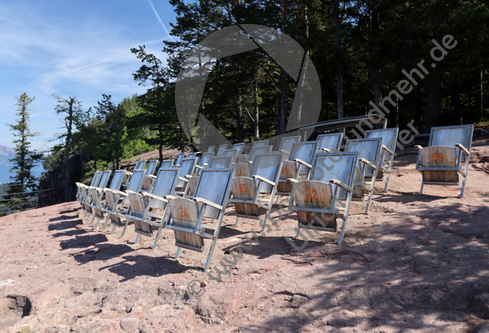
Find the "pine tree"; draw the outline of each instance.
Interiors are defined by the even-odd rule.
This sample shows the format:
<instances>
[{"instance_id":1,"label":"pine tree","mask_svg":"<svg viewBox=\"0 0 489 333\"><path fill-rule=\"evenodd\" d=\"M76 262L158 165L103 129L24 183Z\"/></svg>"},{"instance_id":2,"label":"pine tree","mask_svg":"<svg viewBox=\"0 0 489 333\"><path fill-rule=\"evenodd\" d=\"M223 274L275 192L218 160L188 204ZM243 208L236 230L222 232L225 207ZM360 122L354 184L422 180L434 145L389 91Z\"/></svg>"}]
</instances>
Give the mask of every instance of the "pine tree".
<instances>
[{"instance_id":1,"label":"pine tree","mask_svg":"<svg viewBox=\"0 0 489 333\"><path fill-rule=\"evenodd\" d=\"M11 187L11 192L22 192L36 188L35 183L38 179L31 173L31 169L39 162L43 155L36 152L30 148L31 144L29 139L38 135L40 133L31 132L28 125L28 121L30 116L28 106L36 98L31 98L24 92L20 97L16 97L17 101L16 105L18 106L16 115L20 117L15 125L8 125L16 138L18 138L12 142L15 144L15 157L8 160L14 164L10 172L16 175L9 177L13 180L12 185L19 185Z\"/></svg>"}]
</instances>

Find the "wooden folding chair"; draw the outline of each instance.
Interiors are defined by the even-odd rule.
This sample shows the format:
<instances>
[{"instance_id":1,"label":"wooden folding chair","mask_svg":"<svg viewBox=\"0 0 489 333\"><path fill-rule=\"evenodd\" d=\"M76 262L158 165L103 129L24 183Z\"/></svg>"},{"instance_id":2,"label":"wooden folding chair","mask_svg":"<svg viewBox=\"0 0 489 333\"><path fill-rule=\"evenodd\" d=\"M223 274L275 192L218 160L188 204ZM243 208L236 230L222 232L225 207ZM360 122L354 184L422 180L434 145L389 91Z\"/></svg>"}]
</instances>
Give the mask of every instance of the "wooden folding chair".
<instances>
[{"instance_id":1,"label":"wooden folding chair","mask_svg":"<svg viewBox=\"0 0 489 333\"><path fill-rule=\"evenodd\" d=\"M196 157L192 158L184 158L181 163L180 167L181 171L180 173L179 180L176 185L176 194L183 196L184 195L186 191L186 187L188 186L188 178L193 177L194 173L195 166L198 162Z\"/></svg>"},{"instance_id":2,"label":"wooden folding chair","mask_svg":"<svg viewBox=\"0 0 489 333\"><path fill-rule=\"evenodd\" d=\"M91 191L95 188L104 188L106 187L112 172L111 170L107 170L102 173L102 174L97 185L98 186L90 186L88 189L88 195L85 201L86 211L85 217L89 218L90 214L94 213L93 212L92 209L93 203L97 201L96 200L93 196L93 191Z\"/></svg>"},{"instance_id":3,"label":"wooden folding chair","mask_svg":"<svg viewBox=\"0 0 489 333\"><path fill-rule=\"evenodd\" d=\"M215 155L218 156L222 156L224 152L227 148L228 145L227 144L223 144L219 146L217 151Z\"/></svg>"},{"instance_id":4,"label":"wooden folding chair","mask_svg":"<svg viewBox=\"0 0 489 333\"><path fill-rule=\"evenodd\" d=\"M359 162L357 173L353 195L353 200L360 201L364 201L364 191L368 192L368 197L365 214L368 214L370 207L374 189L377 173L381 166L383 138L375 138L351 140L347 140L347 143L345 147L345 152L359 152Z\"/></svg>"},{"instance_id":5,"label":"wooden folding chair","mask_svg":"<svg viewBox=\"0 0 489 333\"><path fill-rule=\"evenodd\" d=\"M398 133L399 128L391 128L387 129L366 130L366 138L383 138L383 144L382 148L383 150L382 159L380 165L382 169L378 171L377 180L378 181L383 179L383 172L387 173L387 176L384 189L385 193L388 189L388 187L390 176L392 169L395 155L396 145Z\"/></svg>"},{"instance_id":6,"label":"wooden folding chair","mask_svg":"<svg viewBox=\"0 0 489 333\"><path fill-rule=\"evenodd\" d=\"M317 152L339 152L343 137L343 132L339 133L334 133L318 135L317 140L317 144L316 148Z\"/></svg>"},{"instance_id":7,"label":"wooden folding chair","mask_svg":"<svg viewBox=\"0 0 489 333\"><path fill-rule=\"evenodd\" d=\"M356 168L359 158L359 153L350 153L317 153L312 164L312 170L309 175L307 180L302 180L290 179L294 184L290 198L289 209L297 212L298 218L298 231L296 237L300 237L301 228L337 232L337 223L336 219L339 218L343 220L338 245L341 245L345 233L350 206L352 198Z\"/></svg>"},{"instance_id":8,"label":"wooden folding chair","mask_svg":"<svg viewBox=\"0 0 489 333\"><path fill-rule=\"evenodd\" d=\"M284 161L281 170L280 178L277 187L277 203L279 200L281 195L289 195L293 185L290 179L306 178L310 170L313 157L316 152L316 141L308 141L306 142L298 142L293 145L288 159Z\"/></svg>"},{"instance_id":9,"label":"wooden folding chair","mask_svg":"<svg viewBox=\"0 0 489 333\"><path fill-rule=\"evenodd\" d=\"M429 146L425 148L418 146L418 156L416 164L416 169L422 173L423 178L420 193L423 193L424 185L459 185L459 181L458 172L462 175L463 179L461 192L459 197L462 198L464 194L468 170L473 132L473 125L463 125L459 126L433 127L430 135Z\"/></svg>"},{"instance_id":10,"label":"wooden folding chair","mask_svg":"<svg viewBox=\"0 0 489 333\"><path fill-rule=\"evenodd\" d=\"M204 239L208 239L212 240L204 270L206 271L211 261L219 234L222 221L229 196L231 187L231 181L234 175L234 169L212 169L211 168L201 170L201 174L199 178L193 199L186 198L182 198L175 196L166 196L170 204L170 212L165 223L165 227L174 230L175 234L175 245L178 247L176 257L177 259L181 248L185 248L191 250L201 252L205 251ZM215 218L217 222L211 225Z\"/></svg>"},{"instance_id":11,"label":"wooden folding chair","mask_svg":"<svg viewBox=\"0 0 489 333\"><path fill-rule=\"evenodd\" d=\"M283 152L273 152L271 153L256 156L251 173L249 177L243 176L237 176L232 181L232 198L228 201L235 204L235 212L237 217L236 224L237 225L240 217L242 217L259 220L264 232L267 221L270 217L270 211L272 207L282 163L283 156Z\"/></svg>"},{"instance_id":12,"label":"wooden folding chair","mask_svg":"<svg viewBox=\"0 0 489 333\"><path fill-rule=\"evenodd\" d=\"M152 248L155 248L159 240L169 207L168 200L164 198L167 195L173 195L180 172L179 168L159 169L159 171L150 192L140 193L128 190L126 192L128 195L130 206L126 213L126 217L129 222L133 220L137 235L135 243L138 241L140 235L151 237L153 236L153 227L157 227L158 231Z\"/></svg>"},{"instance_id":13,"label":"wooden folding chair","mask_svg":"<svg viewBox=\"0 0 489 333\"><path fill-rule=\"evenodd\" d=\"M232 163L233 157L231 156L214 156L207 167L207 168L218 169L225 169L230 168ZM194 196L196 187L200 173L199 170L199 174L191 177L187 177L188 181L188 185L186 189L184 197L192 198Z\"/></svg>"},{"instance_id":14,"label":"wooden folding chair","mask_svg":"<svg viewBox=\"0 0 489 333\"><path fill-rule=\"evenodd\" d=\"M88 186L82 183L77 182L76 184L78 188L80 193L78 194L80 204L83 211L83 216L86 216L87 212L87 207L86 203L89 198L89 191L90 187L97 186L98 186L99 183L102 176L103 171L96 171L93 176L91 181L90 186Z\"/></svg>"},{"instance_id":15,"label":"wooden folding chair","mask_svg":"<svg viewBox=\"0 0 489 333\"><path fill-rule=\"evenodd\" d=\"M104 231L109 220L110 220L113 226L110 234L114 233L115 227L124 227L120 237L122 238L127 228L128 221L125 216L130 204L126 193L120 191L109 189L105 189L105 194L107 203L106 208L102 209L102 212L107 213L107 216L103 227ZM144 169L134 170L126 190L135 192L139 192L146 170ZM125 222L121 221L125 218ZM122 198L121 202L118 201Z\"/></svg>"},{"instance_id":16,"label":"wooden folding chair","mask_svg":"<svg viewBox=\"0 0 489 333\"><path fill-rule=\"evenodd\" d=\"M105 199L104 195L106 186L102 187L94 187L90 189L93 200L90 206L93 211L93 215L90 224L92 225L95 218L97 218L97 222L94 229L98 228L99 221L103 218L103 209L106 208L107 201ZM125 173L125 170L116 170L113 176L109 187L108 188L112 190L120 190Z\"/></svg>"},{"instance_id":17,"label":"wooden folding chair","mask_svg":"<svg viewBox=\"0 0 489 333\"><path fill-rule=\"evenodd\" d=\"M283 153L284 160L288 159L291 151L294 144L300 142L301 138L300 134L297 136L293 136L283 137L281 140L278 151Z\"/></svg>"},{"instance_id":18,"label":"wooden folding chair","mask_svg":"<svg viewBox=\"0 0 489 333\"><path fill-rule=\"evenodd\" d=\"M141 190L142 192L146 192L149 191L155 178L154 174L158 161L159 160L151 160L148 164L146 174L143 180L143 184Z\"/></svg>"}]
</instances>

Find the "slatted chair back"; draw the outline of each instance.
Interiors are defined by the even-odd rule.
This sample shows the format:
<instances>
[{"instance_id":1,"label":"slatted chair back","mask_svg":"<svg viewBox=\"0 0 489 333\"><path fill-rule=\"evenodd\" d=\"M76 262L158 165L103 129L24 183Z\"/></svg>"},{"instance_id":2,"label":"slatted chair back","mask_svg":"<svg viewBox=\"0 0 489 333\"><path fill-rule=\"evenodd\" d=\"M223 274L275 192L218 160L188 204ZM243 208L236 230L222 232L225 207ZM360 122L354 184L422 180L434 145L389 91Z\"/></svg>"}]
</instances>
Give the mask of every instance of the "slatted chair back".
<instances>
[{"instance_id":1,"label":"slatted chair back","mask_svg":"<svg viewBox=\"0 0 489 333\"><path fill-rule=\"evenodd\" d=\"M220 145L216 153L216 156L221 156L223 155L225 150L226 150L228 145L227 144L224 144Z\"/></svg>"},{"instance_id":2,"label":"slatted chair back","mask_svg":"<svg viewBox=\"0 0 489 333\"><path fill-rule=\"evenodd\" d=\"M170 159L165 159L167 160L163 160L160 166L160 169L167 169L173 167L174 167L174 160Z\"/></svg>"},{"instance_id":3,"label":"slatted chair back","mask_svg":"<svg viewBox=\"0 0 489 333\"><path fill-rule=\"evenodd\" d=\"M209 146L207 152L208 153L212 153L210 152L214 153L215 149L215 146Z\"/></svg>"},{"instance_id":4,"label":"slatted chair back","mask_svg":"<svg viewBox=\"0 0 489 333\"><path fill-rule=\"evenodd\" d=\"M269 144L269 140L261 140L259 141L254 141L252 147L252 148L255 147L259 147L268 146Z\"/></svg>"},{"instance_id":5,"label":"slatted chair back","mask_svg":"<svg viewBox=\"0 0 489 333\"><path fill-rule=\"evenodd\" d=\"M284 152L285 156L288 158L294 144L300 142L301 138L300 134L299 136L293 136L283 137L281 140L278 151L280 152Z\"/></svg>"},{"instance_id":6,"label":"slatted chair back","mask_svg":"<svg viewBox=\"0 0 489 333\"><path fill-rule=\"evenodd\" d=\"M174 165L178 167L179 166L181 165L182 161L184 158L186 154L183 152L179 154L176 159Z\"/></svg>"},{"instance_id":7,"label":"slatted chair back","mask_svg":"<svg viewBox=\"0 0 489 333\"><path fill-rule=\"evenodd\" d=\"M238 149L239 150L239 154L243 154L244 153L245 143L237 143L233 145L233 147Z\"/></svg>"},{"instance_id":8,"label":"slatted chair back","mask_svg":"<svg viewBox=\"0 0 489 333\"><path fill-rule=\"evenodd\" d=\"M213 157L210 164L209 163L209 168L219 169L220 168L230 168L233 161L233 156L224 156L218 157L220 156L216 156L214 157Z\"/></svg>"},{"instance_id":9,"label":"slatted chair back","mask_svg":"<svg viewBox=\"0 0 489 333\"><path fill-rule=\"evenodd\" d=\"M103 216L102 208L103 208L105 203L103 199L104 188L107 188L107 182L104 184L101 182L98 187L94 187L90 188L90 194L92 198L90 203L88 203L89 207L87 214L88 218L89 213L93 213L91 224L93 224L94 219L97 218L97 224L95 228L99 227L98 226L98 222ZM112 178L112 180L109 186L109 189L119 190L122 184L123 178L126 171L122 170L116 170Z\"/></svg>"},{"instance_id":10,"label":"slatted chair back","mask_svg":"<svg viewBox=\"0 0 489 333\"><path fill-rule=\"evenodd\" d=\"M424 148L417 146L419 150L416 165L416 169L422 172L423 178L420 193L423 193L424 185L459 185L459 173L463 178L462 189L459 197L463 197L465 189L469 163L473 132L473 125L462 125L458 126L432 127L429 143L429 147Z\"/></svg>"},{"instance_id":11,"label":"slatted chair back","mask_svg":"<svg viewBox=\"0 0 489 333\"><path fill-rule=\"evenodd\" d=\"M144 169L136 169L138 170L134 170L134 171L127 186L127 190L130 190L134 192L138 192L142 184L143 179L146 172L146 170Z\"/></svg>"},{"instance_id":12,"label":"slatted chair back","mask_svg":"<svg viewBox=\"0 0 489 333\"><path fill-rule=\"evenodd\" d=\"M212 243L210 247L204 271L206 271L211 260L216 244L230 191L230 186L234 173L234 169L213 169L210 168L201 170L195 193L195 197L191 200L187 198L171 197L170 200L171 212L166 220L165 227L169 229L173 229L175 233L175 243L178 247L176 258L177 258L181 247L196 251L205 252L204 242L204 238L212 239ZM203 218L217 219L217 223L210 228L203 224Z\"/></svg>"},{"instance_id":13,"label":"slatted chair back","mask_svg":"<svg viewBox=\"0 0 489 333\"><path fill-rule=\"evenodd\" d=\"M249 177L258 176L262 177L265 179L269 180L274 183L277 184L280 176L281 164L283 156L283 152L272 152L267 154L257 155L254 161L252 170ZM260 184L258 189L259 193L266 193L271 194L273 187L265 182L260 182L257 180L255 180L256 184Z\"/></svg>"},{"instance_id":14,"label":"slatted chair back","mask_svg":"<svg viewBox=\"0 0 489 333\"><path fill-rule=\"evenodd\" d=\"M142 169L144 168L146 164L146 160L142 159L141 161L140 159L138 164L137 162L134 168L134 170L138 169Z\"/></svg>"},{"instance_id":15,"label":"slatted chair back","mask_svg":"<svg viewBox=\"0 0 489 333\"><path fill-rule=\"evenodd\" d=\"M250 153L248 157L248 162L253 162L257 155L259 155L266 154L271 152L273 147L271 146L266 145L266 146L251 147Z\"/></svg>"},{"instance_id":16,"label":"slatted chair back","mask_svg":"<svg viewBox=\"0 0 489 333\"><path fill-rule=\"evenodd\" d=\"M345 233L355 178L356 167L359 159L359 152L349 153L317 153L312 164L312 171L309 175L307 180L295 181L293 189L290 198L289 208L293 211L297 211L298 219L297 238L301 233L301 228L336 232L337 228L336 219L340 217L343 221L338 244L341 245ZM342 205L338 201L345 201Z\"/></svg>"},{"instance_id":17,"label":"slatted chair back","mask_svg":"<svg viewBox=\"0 0 489 333\"><path fill-rule=\"evenodd\" d=\"M317 144L316 148L317 152L339 152L342 141L343 136L343 132L340 133L322 134L317 137ZM327 149L328 150L323 150L323 149Z\"/></svg>"},{"instance_id":18,"label":"slatted chair back","mask_svg":"<svg viewBox=\"0 0 489 333\"><path fill-rule=\"evenodd\" d=\"M196 162L196 158L184 158L181 163L180 168L181 170L180 174L180 178L183 178L187 176L192 176L194 173L195 166L197 161ZM186 188L187 184L186 180L180 179L177 183L176 187L179 188Z\"/></svg>"},{"instance_id":19,"label":"slatted chair back","mask_svg":"<svg viewBox=\"0 0 489 333\"><path fill-rule=\"evenodd\" d=\"M194 153L190 153L185 157L190 158L196 158L198 154L201 154L197 152L192 152Z\"/></svg>"},{"instance_id":20,"label":"slatted chair back","mask_svg":"<svg viewBox=\"0 0 489 333\"><path fill-rule=\"evenodd\" d=\"M387 177L385 186L384 191L387 191L391 172L393 165L396 147L398 132L399 128L390 128L386 129L367 130L365 134L366 138L383 138L383 152L382 156L381 165L382 171L387 173Z\"/></svg>"},{"instance_id":21,"label":"slatted chair back","mask_svg":"<svg viewBox=\"0 0 489 333\"><path fill-rule=\"evenodd\" d=\"M153 175L155 172L158 161L159 160L152 160L148 163L148 167L147 170L146 175Z\"/></svg>"}]
</instances>

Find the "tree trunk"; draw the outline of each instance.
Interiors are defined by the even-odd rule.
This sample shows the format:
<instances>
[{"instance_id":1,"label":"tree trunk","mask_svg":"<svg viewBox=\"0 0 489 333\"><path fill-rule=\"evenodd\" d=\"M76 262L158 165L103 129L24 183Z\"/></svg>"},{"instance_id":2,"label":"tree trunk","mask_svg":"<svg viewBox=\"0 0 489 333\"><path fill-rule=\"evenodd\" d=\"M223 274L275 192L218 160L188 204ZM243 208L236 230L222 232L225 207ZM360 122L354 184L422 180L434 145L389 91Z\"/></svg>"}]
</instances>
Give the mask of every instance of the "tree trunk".
<instances>
[{"instance_id":1,"label":"tree trunk","mask_svg":"<svg viewBox=\"0 0 489 333\"><path fill-rule=\"evenodd\" d=\"M256 75L255 84L255 93L254 95L255 99L254 118L254 140L259 140L259 115L258 96L258 86L257 77Z\"/></svg>"},{"instance_id":2,"label":"tree trunk","mask_svg":"<svg viewBox=\"0 0 489 333\"><path fill-rule=\"evenodd\" d=\"M280 71L280 91L279 95L278 114L278 135L286 133L287 117L287 80L286 73L282 68Z\"/></svg>"},{"instance_id":3,"label":"tree trunk","mask_svg":"<svg viewBox=\"0 0 489 333\"><path fill-rule=\"evenodd\" d=\"M236 109L237 126L236 130L237 138L237 142L243 142L244 140L243 116L243 112L242 97L241 89L239 89L238 96L238 106Z\"/></svg>"},{"instance_id":4,"label":"tree trunk","mask_svg":"<svg viewBox=\"0 0 489 333\"><path fill-rule=\"evenodd\" d=\"M342 72L341 49L341 40L340 23L339 4L339 0L334 0L334 11L335 31L335 35L337 54L336 68L337 76L337 99L338 119L344 118L344 114L343 91L343 76Z\"/></svg>"},{"instance_id":5,"label":"tree trunk","mask_svg":"<svg viewBox=\"0 0 489 333\"><path fill-rule=\"evenodd\" d=\"M440 73L438 69L434 69L431 76L429 80L428 93L428 98L426 111L425 118L423 126L423 131L429 131L433 127L439 125L440 111L439 107L440 105L440 90L441 82Z\"/></svg>"},{"instance_id":6,"label":"tree trunk","mask_svg":"<svg viewBox=\"0 0 489 333\"><path fill-rule=\"evenodd\" d=\"M460 86L459 81L457 76L452 86L452 105L454 110L453 115L453 119L452 121L454 125L459 125L463 124L463 122L461 112Z\"/></svg>"},{"instance_id":7,"label":"tree trunk","mask_svg":"<svg viewBox=\"0 0 489 333\"><path fill-rule=\"evenodd\" d=\"M70 180L69 173L68 156L71 143L72 128L73 118L73 113L74 99L69 97L68 123L66 140L65 157L65 199L66 201L70 201L71 197L70 192Z\"/></svg>"}]
</instances>

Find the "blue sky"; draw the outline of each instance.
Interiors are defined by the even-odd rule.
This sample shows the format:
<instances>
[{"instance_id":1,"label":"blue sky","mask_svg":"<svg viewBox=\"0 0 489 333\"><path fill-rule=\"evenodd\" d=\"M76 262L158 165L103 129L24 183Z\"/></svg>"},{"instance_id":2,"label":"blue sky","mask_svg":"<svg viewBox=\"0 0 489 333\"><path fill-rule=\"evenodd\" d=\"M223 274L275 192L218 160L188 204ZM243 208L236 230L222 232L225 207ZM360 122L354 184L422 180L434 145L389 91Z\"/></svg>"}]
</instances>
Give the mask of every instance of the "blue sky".
<instances>
[{"instance_id":1,"label":"blue sky","mask_svg":"<svg viewBox=\"0 0 489 333\"><path fill-rule=\"evenodd\" d=\"M30 129L42 134L32 139L32 148L46 150L57 142L49 142L59 133L64 132L61 128L61 118L54 113L55 101L50 95L54 93L61 97L76 96L81 102L85 110L97 104L103 93L112 95L113 102L117 103L136 93L141 94L147 89L134 82L132 75L142 64L130 51L131 48L144 44L149 52L155 54L163 61L167 58L161 51L163 46L162 41L171 38L168 33L171 29L169 22L176 22L173 8L167 1L147 0L105 0L101 1L85 0L40 1L30 0L18 0L8 3L0 1L0 110L2 117L0 125L0 144L13 147L14 136L7 126L16 122L16 97L25 92L31 97L35 97L35 101L30 105L31 115Z\"/></svg>"}]
</instances>

